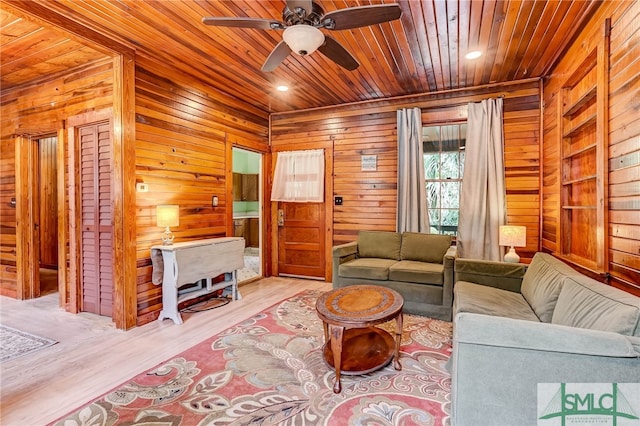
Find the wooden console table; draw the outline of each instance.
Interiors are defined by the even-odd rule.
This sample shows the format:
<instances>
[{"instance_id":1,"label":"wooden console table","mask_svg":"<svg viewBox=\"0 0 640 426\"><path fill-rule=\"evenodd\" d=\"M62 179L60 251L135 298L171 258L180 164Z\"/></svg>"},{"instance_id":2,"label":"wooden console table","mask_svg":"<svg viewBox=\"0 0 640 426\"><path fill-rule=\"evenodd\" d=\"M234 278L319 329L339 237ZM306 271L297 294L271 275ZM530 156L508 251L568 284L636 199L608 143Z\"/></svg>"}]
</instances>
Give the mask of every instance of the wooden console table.
<instances>
[{"instance_id":1,"label":"wooden console table","mask_svg":"<svg viewBox=\"0 0 640 426\"><path fill-rule=\"evenodd\" d=\"M182 319L178 309L179 303L231 286L233 300L238 300L237 277L237 270L244 268L244 239L236 237L224 237L176 243L171 245L156 245L151 247L151 256L153 267L153 284L162 284L163 307L158 320L162 321L165 317L171 319L177 324L182 324ZM213 284L212 278L225 274L224 281ZM185 284L195 284L196 285L181 289ZM205 284L197 284L200 280L205 280Z\"/></svg>"}]
</instances>

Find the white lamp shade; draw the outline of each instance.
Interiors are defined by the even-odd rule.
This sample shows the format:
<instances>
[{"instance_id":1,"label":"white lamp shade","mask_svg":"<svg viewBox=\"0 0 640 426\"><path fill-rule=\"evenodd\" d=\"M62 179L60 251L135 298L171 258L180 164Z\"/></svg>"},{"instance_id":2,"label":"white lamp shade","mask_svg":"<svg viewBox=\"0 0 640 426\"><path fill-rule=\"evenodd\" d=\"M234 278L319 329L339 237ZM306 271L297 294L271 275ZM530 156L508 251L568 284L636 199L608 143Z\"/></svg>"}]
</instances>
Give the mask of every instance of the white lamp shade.
<instances>
[{"instance_id":1,"label":"white lamp shade","mask_svg":"<svg viewBox=\"0 0 640 426\"><path fill-rule=\"evenodd\" d=\"M516 226L504 225L499 227L499 246L518 247L526 247L526 226Z\"/></svg>"},{"instance_id":2,"label":"white lamp shade","mask_svg":"<svg viewBox=\"0 0 640 426\"><path fill-rule=\"evenodd\" d=\"M303 24L287 27L283 33L283 39L293 52L302 56L309 55L319 48L324 42L325 36L319 29L309 25Z\"/></svg>"},{"instance_id":3,"label":"white lamp shade","mask_svg":"<svg viewBox=\"0 0 640 426\"><path fill-rule=\"evenodd\" d=\"M156 205L157 227L170 227L179 225L179 205Z\"/></svg>"}]
</instances>

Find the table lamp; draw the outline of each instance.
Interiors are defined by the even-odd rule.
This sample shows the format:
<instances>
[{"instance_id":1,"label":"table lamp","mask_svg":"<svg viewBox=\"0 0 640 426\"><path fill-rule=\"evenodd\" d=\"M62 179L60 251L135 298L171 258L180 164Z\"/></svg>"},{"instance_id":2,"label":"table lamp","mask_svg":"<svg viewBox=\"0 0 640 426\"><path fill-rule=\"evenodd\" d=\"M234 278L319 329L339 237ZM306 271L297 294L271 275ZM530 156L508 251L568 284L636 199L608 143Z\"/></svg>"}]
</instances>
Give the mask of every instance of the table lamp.
<instances>
[{"instance_id":1,"label":"table lamp","mask_svg":"<svg viewBox=\"0 0 640 426\"><path fill-rule=\"evenodd\" d=\"M510 247L509 251L504 257L504 262L518 263L520 259L519 255L515 251L514 247L526 247L526 226L519 226L503 225L499 227L499 245Z\"/></svg>"},{"instance_id":2,"label":"table lamp","mask_svg":"<svg viewBox=\"0 0 640 426\"><path fill-rule=\"evenodd\" d=\"M162 235L162 245L171 245L173 241L174 237L173 233L170 230L170 226L179 226L179 205L156 205L157 227L163 227L166 229Z\"/></svg>"}]
</instances>

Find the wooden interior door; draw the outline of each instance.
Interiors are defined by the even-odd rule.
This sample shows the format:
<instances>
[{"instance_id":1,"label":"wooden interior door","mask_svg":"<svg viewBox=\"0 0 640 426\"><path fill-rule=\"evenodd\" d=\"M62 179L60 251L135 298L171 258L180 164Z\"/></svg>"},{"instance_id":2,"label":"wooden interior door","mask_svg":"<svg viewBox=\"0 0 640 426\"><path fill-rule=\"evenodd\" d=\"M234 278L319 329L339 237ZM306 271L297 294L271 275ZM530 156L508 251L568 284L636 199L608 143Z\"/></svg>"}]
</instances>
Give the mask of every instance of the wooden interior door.
<instances>
[{"instance_id":1,"label":"wooden interior door","mask_svg":"<svg viewBox=\"0 0 640 426\"><path fill-rule=\"evenodd\" d=\"M287 275L318 279L325 279L325 208L323 203L300 203L278 202L278 269L279 275Z\"/></svg>"},{"instance_id":2,"label":"wooden interior door","mask_svg":"<svg viewBox=\"0 0 640 426\"><path fill-rule=\"evenodd\" d=\"M112 316L113 294L113 206L111 194L111 163L112 151L111 144L110 123L108 121L85 126L79 128L80 170L80 207L81 245L80 249L81 265L80 277L81 281L81 310L107 316Z\"/></svg>"}]
</instances>

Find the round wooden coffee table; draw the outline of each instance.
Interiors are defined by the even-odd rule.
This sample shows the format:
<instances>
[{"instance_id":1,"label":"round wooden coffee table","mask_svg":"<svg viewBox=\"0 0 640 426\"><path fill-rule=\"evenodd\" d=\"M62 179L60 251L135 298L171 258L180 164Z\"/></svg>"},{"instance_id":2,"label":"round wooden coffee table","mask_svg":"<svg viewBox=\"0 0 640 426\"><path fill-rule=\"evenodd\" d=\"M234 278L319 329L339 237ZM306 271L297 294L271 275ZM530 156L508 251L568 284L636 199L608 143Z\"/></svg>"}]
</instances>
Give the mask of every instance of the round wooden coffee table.
<instances>
[{"instance_id":1,"label":"round wooden coffee table","mask_svg":"<svg viewBox=\"0 0 640 426\"><path fill-rule=\"evenodd\" d=\"M404 301L399 293L386 287L367 285L354 285L328 291L318 298L316 308L318 316L323 322L325 343L323 349L324 360L330 367L335 368L336 376L333 388L334 393L341 393L340 374L351 375L365 374L386 366L395 355L394 366L396 370L401 370L399 358L403 319L402 310ZM388 332L373 326L396 319L396 342Z\"/></svg>"}]
</instances>

